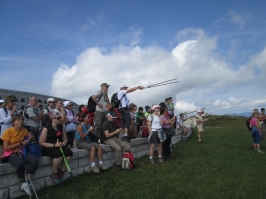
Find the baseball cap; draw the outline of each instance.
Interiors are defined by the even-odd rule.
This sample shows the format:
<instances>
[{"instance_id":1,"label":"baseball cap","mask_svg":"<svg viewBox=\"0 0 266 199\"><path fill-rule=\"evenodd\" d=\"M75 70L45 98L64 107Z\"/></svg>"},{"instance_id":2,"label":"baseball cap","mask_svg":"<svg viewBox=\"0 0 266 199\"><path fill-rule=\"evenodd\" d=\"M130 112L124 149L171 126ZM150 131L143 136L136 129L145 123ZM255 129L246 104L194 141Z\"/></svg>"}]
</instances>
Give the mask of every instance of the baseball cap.
<instances>
[{"instance_id":1,"label":"baseball cap","mask_svg":"<svg viewBox=\"0 0 266 199\"><path fill-rule=\"evenodd\" d=\"M108 115L109 116L113 118L117 118L116 114L113 112L109 112Z\"/></svg>"},{"instance_id":2,"label":"baseball cap","mask_svg":"<svg viewBox=\"0 0 266 199\"><path fill-rule=\"evenodd\" d=\"M148 106L145 106L146 111L147 110L151 108L151 107L147 105Z\"/></svg>"},{"instance_id":3,"label":"baseball cap","mask_svg":"<svg viewBox=\"0 0 266 199\"><path fill-rule=\"evenodd\" d=\"M48 98L47 101L47 103L52 102L56 99L50 98Z\"/></svg>"},{"instance_id":4,"label":"baseball cap","mask_svg":"<svg viewBox=\"0 0 266 199\"><path fill-rule=\"evenodd\" d=\"M198 110L197 113L202 112L204 112L202 110Z\"/></svg>"},{"instance_id":5,"label":"baseball cap","mask_svg":"<svg viewBox=\"0 0 266 199\"><path fill-rule=\"evenodd\" d=\"M66 106L71 102L69 101L64 101L63 103L64 107L68 107Z\"/></svg>"},{"instance_id":6,"label":"baseball cap","mask_svg":"<svg viewBox=\"0 0 266 199\"><path fill-rule=\"evenodd\" d=\"M107 87L111 86L106 83L102 83L101 86L102 87L104 86Z\"/></svg>"},{"instance_id":7,"label":"baseball cap","mask_svg":"<svg viewBox=\"0 0 266 199\"><path fill-rule=\"evenodd\" d=\"M4 103L4 99L0 99L0 103Z\"/></svg>"},{"instance_id":8,"label":"baseball cap","mask_svg":"<svg viewBox=\"0 0 266 199\"><path fill-rule=\"evenodd\" d=\"M158 105L153 105L152 107L152 111L153 110L158 107L160 108L160 106Z\"/></svg>"},{"instance_id":9,"label":"baseball cap","mask_svg":"<svg viewBox=\"0 0 266 199\"><path fill-rule=\"evenodd\" d=\"M119 88L130 88L128 86L124 85L123 85Z\"/></svg>"}]
</instances>

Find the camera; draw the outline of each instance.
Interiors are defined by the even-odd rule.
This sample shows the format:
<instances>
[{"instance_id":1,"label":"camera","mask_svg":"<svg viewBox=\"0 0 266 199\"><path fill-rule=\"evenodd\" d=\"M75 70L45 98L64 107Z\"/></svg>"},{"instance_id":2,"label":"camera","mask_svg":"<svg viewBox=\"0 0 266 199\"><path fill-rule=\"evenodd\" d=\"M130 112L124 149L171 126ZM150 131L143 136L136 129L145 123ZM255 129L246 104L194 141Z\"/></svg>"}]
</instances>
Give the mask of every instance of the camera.
<instances>
[{"instance_id":1,"label":"camera","mask_svg":"<svg viewBox=\"0 0 266 199\"><path fill-rule=\"evenodd\" d=\"M43 106L41 105L38 106L40 107L38 108L43 109Z\"/></svg>"}]
</instances>

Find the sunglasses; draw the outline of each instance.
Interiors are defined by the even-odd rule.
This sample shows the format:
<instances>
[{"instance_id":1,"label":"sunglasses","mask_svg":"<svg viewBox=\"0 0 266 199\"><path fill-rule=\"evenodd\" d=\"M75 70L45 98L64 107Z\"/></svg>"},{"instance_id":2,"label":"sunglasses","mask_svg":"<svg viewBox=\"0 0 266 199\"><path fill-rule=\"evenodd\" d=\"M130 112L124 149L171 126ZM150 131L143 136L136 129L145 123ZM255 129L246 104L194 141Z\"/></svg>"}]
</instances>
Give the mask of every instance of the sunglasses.
<instances>
[{"instance_id":1,"label":"sunglasses","mask_svg":"<svg viewBox=\"0 0 266 199\"><path fill-rule=\"evenodd\" d=\"M74 104L71 104L67 106L71 107L74 106L72 105Z\"/></svg>"},{"instance_id":2,"label":"sunglasses","mask_svg":"<svg viewBox=\"0 0 266 199\"><path fill-rule=\"evenodd\" d=\"M61 120L63 118L61 117L56 117L57 120Z\"/></svg>"},{"instance_id":3,"label":"sunglasses","mask_svg":"<svg viewBox=\"0 0 266 199\"><path fill-rule=\"evenodd\" d=\"M10 102L16 102L16 100L10 100Z\"/></svg>"}]
</instances>

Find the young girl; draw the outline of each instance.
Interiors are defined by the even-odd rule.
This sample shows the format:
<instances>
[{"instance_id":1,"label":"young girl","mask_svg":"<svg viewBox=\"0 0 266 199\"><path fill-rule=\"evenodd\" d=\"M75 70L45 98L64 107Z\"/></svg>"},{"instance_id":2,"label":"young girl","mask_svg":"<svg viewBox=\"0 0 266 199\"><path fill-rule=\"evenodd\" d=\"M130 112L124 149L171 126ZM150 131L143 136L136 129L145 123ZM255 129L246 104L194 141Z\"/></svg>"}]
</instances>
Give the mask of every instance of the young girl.
<instances>
[{"instance_id":1,"label":"young girl","mask_svg":"<svg viewBox=\"0 0 266 199\"><path fill-rule=\"evenodd\" d=\"M261 133L258 120L257 117L258 117L258 113L257 112L253 112L252 117L252 119L250 121L250 127L252 128L252 132L253 140L254 151L257 151L257 153L263 153L260 149L260 143Z\"/></svg>"},{"instance_id":2,"label":"young girl","mask_svg":"<svg viewBox=\"0 0 266 199\"><path fill-rule=\"evenodd\" d=\"M151 164L155 164L153 159L153 155L154 149L156 142L158 145L158 162L163 163L162 154L162 144L166 138L166 136L162 129L163 122L160 117L160 106L156 105L153 105L152 108L153 114L148 117L148 125L149 133L150 151L150 160Z\"/></svg>"}]
</instances>

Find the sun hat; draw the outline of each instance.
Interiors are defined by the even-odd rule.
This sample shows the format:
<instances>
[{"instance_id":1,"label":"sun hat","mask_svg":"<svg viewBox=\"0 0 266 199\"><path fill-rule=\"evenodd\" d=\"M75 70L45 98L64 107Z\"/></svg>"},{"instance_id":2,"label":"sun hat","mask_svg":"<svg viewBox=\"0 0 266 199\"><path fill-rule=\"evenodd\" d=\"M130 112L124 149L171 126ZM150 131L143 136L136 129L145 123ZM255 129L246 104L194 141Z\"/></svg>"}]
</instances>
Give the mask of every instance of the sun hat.
<instances>
[{"instance_id":1,"label":"sun hat","mask_svg":"<svg viewBox=\"0 0 266 199\"><path fill-rule=\"evenodd\" d=\"M50 98L48 98L47 101L47 103L52 102L56 99Z\"/></svg>"},{"instance_id":2,"label":"sun hat","mask_svg":"<svg viewBox=\"0 0 266 199\"><path fill-rule=\"evenodd\" d=\"M160 109L160 106L158 105L153 105L152 108L153 111L154 109L159 107Z\"/></svg>"}]
</instances>

